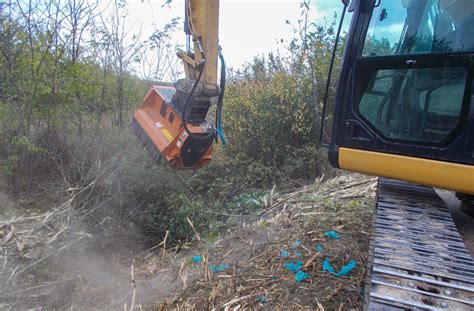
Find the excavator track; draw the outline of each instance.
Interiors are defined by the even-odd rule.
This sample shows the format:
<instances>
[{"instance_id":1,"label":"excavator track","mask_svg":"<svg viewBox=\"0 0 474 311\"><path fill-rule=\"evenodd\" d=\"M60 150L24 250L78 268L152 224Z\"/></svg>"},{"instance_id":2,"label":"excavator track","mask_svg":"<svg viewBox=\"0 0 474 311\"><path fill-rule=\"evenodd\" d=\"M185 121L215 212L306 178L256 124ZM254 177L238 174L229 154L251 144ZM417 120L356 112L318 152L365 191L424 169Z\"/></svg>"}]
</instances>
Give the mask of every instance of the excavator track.
<instances>
[{"instance_id":1,"label":"excavator track","mask_svg":"<svg viewBox=\"0 0 474 311\"><path fill-rule=\"evenodd\" d=\"M376 210L374 214L373 229L371 238L365 295L365 310L474 310L474 261L466 249L454 223L447 205L438 196L432 188L380 178L378 188Z\"/></svg>"}]
</instances>

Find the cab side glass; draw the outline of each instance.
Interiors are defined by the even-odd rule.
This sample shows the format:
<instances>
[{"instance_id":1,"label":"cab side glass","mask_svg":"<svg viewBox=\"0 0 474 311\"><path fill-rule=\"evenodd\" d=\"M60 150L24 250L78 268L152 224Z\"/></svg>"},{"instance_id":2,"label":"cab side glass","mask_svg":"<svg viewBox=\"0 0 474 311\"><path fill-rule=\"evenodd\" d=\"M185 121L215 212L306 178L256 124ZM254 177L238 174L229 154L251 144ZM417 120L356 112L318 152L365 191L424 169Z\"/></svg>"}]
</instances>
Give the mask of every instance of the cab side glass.
<instances>
[{"instance_id":1,"label":"cab side glass","mask_svg":"<svg viewBox=\"0 0 474 311\"><path fill-rule=\"evenodd\" d=\"M368 57L394 55L450 52L474 51L474 1L468 0L380 0L380 4L374 8L370 22L362 53L362 57Z\"/></svg>"},{"instance_id":2,"label":"cab side glass","mask_svg":"<svg viewBox=\"0 0 474 311\"><path fill-rule=\"evenodd\" d=\"M466 84L467 70L461 66L452 68L432 68L379 70L374 72L362 97L359 104L359 111L362 116L385 137L389 139L433 143L441 143L461 123L461 111Z\"/></svg>"}]
</instances>

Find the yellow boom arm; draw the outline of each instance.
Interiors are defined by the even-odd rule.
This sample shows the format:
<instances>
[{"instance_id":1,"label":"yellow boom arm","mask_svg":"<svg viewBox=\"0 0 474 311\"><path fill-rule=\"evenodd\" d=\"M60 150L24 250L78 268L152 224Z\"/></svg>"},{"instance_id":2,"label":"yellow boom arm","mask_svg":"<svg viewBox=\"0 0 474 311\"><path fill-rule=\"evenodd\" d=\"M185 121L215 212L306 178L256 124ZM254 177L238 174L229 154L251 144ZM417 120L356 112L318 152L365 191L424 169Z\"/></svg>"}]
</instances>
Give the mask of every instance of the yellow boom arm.
<instances>
[{"instance_id":1,"label":"yellow boom arm","mask_svg":"<svg viewBox=\"0 0 474 311\"><path fill-rule=\"evenodd\" d=\"M185 22L184 29L187 36L187 51L178 51L177 55L183 61L185 78L177 81L173 87L165 86L153 86L146 96L143 103L136 112L132 121L132 126L139 139L155 160L162 158L175 169L191 169L205 166L211 159L213 141L217 141L218 135L223 139L220 122L225 76L224 62L218 44L219 0L186 0L185 7ZM216 124L212 124L206 120L211 103L213 97L218 97L216 112ZM221 86L217 85L218 58L221 58Z\"/></svg>"}]
</instances>

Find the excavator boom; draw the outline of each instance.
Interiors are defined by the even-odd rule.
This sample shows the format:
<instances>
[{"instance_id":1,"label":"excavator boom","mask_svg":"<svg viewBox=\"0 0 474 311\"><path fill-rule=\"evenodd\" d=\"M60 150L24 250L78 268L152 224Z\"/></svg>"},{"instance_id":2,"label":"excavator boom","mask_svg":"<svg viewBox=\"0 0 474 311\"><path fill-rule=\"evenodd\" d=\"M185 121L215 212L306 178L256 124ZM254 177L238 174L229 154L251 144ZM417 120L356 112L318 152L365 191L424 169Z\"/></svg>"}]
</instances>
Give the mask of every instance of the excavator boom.
<instances>
[{"instance_id":1,"label":"excavator boom","mask_svg":"<svg viewBox=\"0 0 474 311\"><path fill-rule=\"evenodd\" d=\"M177 81L174 86L164 85L154 85L150 89L141 105L134 114L131 126L140 141L156 162L162 158L175 169L192 169L204 166L210 162L212 153L212 143L217 139L216 135L223 135L220 126L220 119L225 77L221 77L221 87L217 86L218 62L219 55L222 61L222 69L221 76L225 75L225 67L218 43L218 22L219 0L187 0L185 7L185 30L188 42L186 51L178 51L177 55L183 61L185 78ZM209 109L214 98L218 98L216 112L216 124L212 124L207 120Z\"/></svg>"}]
</instances>

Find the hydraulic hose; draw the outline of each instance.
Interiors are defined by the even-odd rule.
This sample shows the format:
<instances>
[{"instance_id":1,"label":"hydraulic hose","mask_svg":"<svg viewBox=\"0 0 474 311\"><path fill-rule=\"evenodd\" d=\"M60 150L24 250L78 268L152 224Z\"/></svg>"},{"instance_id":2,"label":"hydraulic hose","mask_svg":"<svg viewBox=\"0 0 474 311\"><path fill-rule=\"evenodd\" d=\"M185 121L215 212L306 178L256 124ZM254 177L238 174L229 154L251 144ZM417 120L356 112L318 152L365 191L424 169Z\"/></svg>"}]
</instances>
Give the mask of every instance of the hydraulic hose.
<instances>
[{"instance_id":1,"label":"hydraulic hose","mask_svg":"<svg viewBox=\"0 0 474 311\"><path fill-rule=\"evenodd\" d=\"M186 99L184 107L183 116L183 120L182 124L184 128L188 134L189 135L196 139L202 140L206 140L210 138L214 135L214 131L211 131L208 135L202 136L197 135L188 130L187 123L188 123L187 116L187 112L192 96L202 77L204 70L205 63L205 59L203 59L200 65L201 69L197 78L190 93Z\"/></svg>"},{"instance_id":2,"label":"hydraulic hose","mask_svg":"<svg viewBox=\"0 0 474 311\"><path fill-rule=\"evenodd\" d=\"M218 138L220 138L223 145L227 144L226 143L222 128L222 115L223 101L225 89L226 72L225 61L222 52L221 48L219 46L219 57L221 62L221 66L220 85L221 91L219 95L217 104L216 109L216 129L217 133L216 138L216 143L218 142Z\"/></svg>"}]
</instances>

